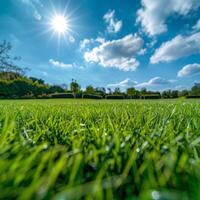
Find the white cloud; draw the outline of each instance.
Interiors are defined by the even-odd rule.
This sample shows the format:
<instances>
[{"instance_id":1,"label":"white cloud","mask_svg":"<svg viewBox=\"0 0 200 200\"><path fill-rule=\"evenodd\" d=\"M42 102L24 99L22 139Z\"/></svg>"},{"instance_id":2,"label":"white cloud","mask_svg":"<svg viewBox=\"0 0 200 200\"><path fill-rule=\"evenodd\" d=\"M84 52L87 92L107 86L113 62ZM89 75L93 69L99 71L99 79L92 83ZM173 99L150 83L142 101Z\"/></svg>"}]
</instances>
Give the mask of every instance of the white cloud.
<instances>
[{"instance_id":1,"label":"white cloud","mask_svg":"<svg viewBox=\"0 0 200 200\"><path fill-rule=\"evenodd\" d=\"M183 77L195 75L200 74L200 64L195 63L193 64L189 64L185 66L178 72L177 76L179 77Z\"/></svg>"},{"instance_id":2,"label":"white cloud","mask_svg":"<svg viewBox=\"0 0 200 200\"><path fill-rule=\"evenodd\" d=\"M40 0L17 0L20 2L28 6L29 6L32 11L32 14L35 19L39 21L42 19L42 15L40 13L38 9L38 7L42 8L43 6L43 5Z\"/></svg>"},{"instance_id":3,"label":"white cloud","mask_svg":"<svg viewBox=\"0 0 200 200\"><path fill-rule=\"evenodd\" d=\"M130 80L132 79L127 78L126 79L118 83L112 84L108 84L107 87L116 88L117 87L122 88L133 87L138 83L135 81Z\"/></svg>"},{"instance_id":4,"label":"white cloud","mask_svg":"<svg viewBox=\"0 0 200 200\"><path fill-rule=\"evenodd\" d=\"M91 39L88 39L86 38L80 42L80 47L81 49L85 49L87 45L91 43L92 42Z\"/></svg>"},{"instance_id":5,"label":"white cloud","mask_svg":"<svg viewBox=\"0 0 200 200\"><path fill-rule=\"evenodd\" d=\"M175 82L174 80L169 80L159 77L155 77L151 79L147 82L140 83L135 86L138 87L142 87L157 86L165 85Z\"/></svg>"},{"instance_id":6,"label":"white cloud","mask_svg":"<svg viewBox=\"0 0 200 200\"><path fill-rule=\"evenodd\" d=\"M72 68L73 66L73 64L66 64L62 62L54 60L55 59L50 59L49 62L50 64L56 67L68 69L68 68Z\"/></svg>"},{"instance_id":7,"label":"white cloud","mask_svg":"<svg viewBox=\"0 0 200 200\"><path fill-rule=\"evenodd\" d=\"M152 36L155 35L160 34L167 31L167 26L166 21L171 15L176 14L183 16L187 15L191 10L197 10L200 5L200 1L198 0L142 0L142 8L138 10L137 15L137 22L141 23L141 24L143 28L146 33Z\"/></svg>"},{"instance_id":8,"label":"white cloud","mask_svg":"<svg viewBox=\"0 0 200 200\"><path fill-rule=\"evenodd\" d=\"M105 42L105 38L99 37L97 37L95 41L101 44Z\"/></svg>"},{"instance_id":9,"label":"white cloud","mask_svg":"<svg viewBox=\"0 0 200 200\"><path fill-rule=\"evenodd\" d=\"M193 27L194 30L200 30L200 18L195 25Z\"/></svg>"},{"instance_id":10,"label":"white cloud","mask_svg":"<svg viewBox=\"0 0 200 200\"><path fill-rule=\"evenodd\" d=\"M110 84L107 85L107 87L115 88L118 87L124 89L130 87L134 87L139 88L146 87L159 86L168 85L175 82L175 80L169 80L159 77L155 77L151 79L147 82L139 83L136 81L134 81L128 78L118 83Z\"/></svg>"},{"instance_id":11,"label":"white cloud","mask_svg":"<svg viewBox=\"0 0 200 200\"><path fill-rule=\"evenodd\" d=\"M110 33L116 33L120 31L122 27L122 23L123 24L121 20L117 20L115 16L115 10L109 10L104 16L103 18L105 21L107 25L107 31Z\"/></svg>"},{"instance_id":12,"label":"white cloud","mask_svg":"<svg viewBox=\"0 0 200 200\"><path fill-rule=\"evenodd\" d=\"M124 71L135 71L139 65L139 63L136 59L135 56L141 53L142 48L144 42L139 36L130 34L118 40L106 41L98 46L95 47L90 51L85 52L84 57L85 61L88 62L94 62L99 64L104 67L114 67Z\"/></svg>"},{"instance_id":13,"label":"white cloud","mask_svg":"<svg viewBox=\"0 0 200 200\"><path fill-rule=\"evenodd\" d=\"M90 39L86 38L80 42L80 48L81 50L86 49L91 45L93 44L94 46L95 42L97 44L101 44L105 42L105 38L99 37L95 38L97 39L92 39L94 38Z\"/></svg>"},{"instance_id":14,"label":"white cloud","mask_svg":"<svg viewBox=\"0 0 200 200\"><path fill-rule=\"evenodd\" d=\"M174 38L173 39L162 44L160 48L156 49L155 53L154 54L150 59L150 62L154 64L156 63L163 62L169 62L177 59L195 54L199 54L200 52L200 32L187 36L185 36L179 35Z\"/></svg>"}]
</instances>

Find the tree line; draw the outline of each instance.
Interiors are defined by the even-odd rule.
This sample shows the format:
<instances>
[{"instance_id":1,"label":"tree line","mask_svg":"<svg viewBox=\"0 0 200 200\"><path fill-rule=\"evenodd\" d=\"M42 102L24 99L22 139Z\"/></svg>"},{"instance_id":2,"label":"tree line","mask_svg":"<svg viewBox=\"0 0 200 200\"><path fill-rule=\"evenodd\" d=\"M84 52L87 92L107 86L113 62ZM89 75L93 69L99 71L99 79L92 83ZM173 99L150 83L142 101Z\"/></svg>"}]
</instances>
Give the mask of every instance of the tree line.
<instances>
[{"instance_id":1,"label":"tree line","mask_svg":"<svg viewBox=\"0 0 200 200\"><path fill-rule=\"evenodd\" d=\"M0 98L63 98L77 98L106 99L149 99L172 98L184 97L191 98L196 98L200 97L200 84L195 83L191 90L184 90L180 91L176 90L166 90L162 92L157 91L157 92L147 90L145 87L140 90L138 90L133 87L127 88L125 92L122 92L118 87L113 89L109 88L99 87L94 87L91 85L89 85L83 90L80 85L76 80L73 79L67 88L66 85L52 85L46 84L44 80L33 77L29 77L25 76L25 68L18 67L13 63L17 60L21 58L17 57L10 57L10 51L12 48L11 44L5 41L0 44Z\"/></svg>"}]
</instances>

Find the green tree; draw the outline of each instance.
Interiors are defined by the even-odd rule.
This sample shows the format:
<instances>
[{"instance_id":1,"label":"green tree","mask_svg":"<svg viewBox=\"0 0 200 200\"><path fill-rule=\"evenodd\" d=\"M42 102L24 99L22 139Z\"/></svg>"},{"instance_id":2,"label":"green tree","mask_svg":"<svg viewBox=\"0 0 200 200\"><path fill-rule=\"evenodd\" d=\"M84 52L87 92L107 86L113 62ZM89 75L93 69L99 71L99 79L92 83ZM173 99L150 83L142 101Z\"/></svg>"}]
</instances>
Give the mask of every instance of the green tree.
<instances>
[{"instance_id":1,"label":"green tree","mask_svg":"<svg viewBox=\"0 0 200 200\"><path fill-rule=\"evenodd\" d=\"M108 92L108 94L112 95L110 94L112 94L112 89L111 88L107 88Z\"/></svg>"},{"instance_id":2,"label":"green tree","mask_svg":"<svg viewBox=\"0 0 200 200\"><path fill-rule=\"evenodd\" d=\"M103 87L98 87L96 88L95 89L95 94L99 95L103 97L105 97L106 93L106 89Z\"/></svg>"},{"instance_id":3,"label":"green tree","mask_svg":"<svg viewBox=\"0 0 200 200\"><path fill-rule=\"evenodd\" d=\"M145 95L147 93L147 89L145 88L141 88L141 95Z\"/></svg>"},{"instance_id":4,"label":"green tree","mask_svg":"<svg viewBox=\"0 0 200 200\"><path fill-rule=\"evenodd\" d=\"M51 93L64 93L65 91L62 87L57 85L52 85L54 86L49 86L48 92Z\"/></svg>"},{"instance_id":5,"label":"green tree","mask_svg":"<svg viewBox=\"0 0 200 200\"><path fill-rule=\"evenodd\" d=\"M129 97L134 98L139 98L139 91L137 90L133 87L129 88L127 88L126 93Z\"/></svg>"},{"instance_id":6,"label":"green tree","mask_svg":"<svg viewBox=\"0 0 200 200\"><path fill-rule=\"evenodd\" d=\"M172 90L171 93L171 98L178 98L178 90Z\"/></svg>"},{"instance_id":7,"label":"green tree","mask_svg":"<svg viewBox=\"0 0 200 200\"><path fill-rule=\"evenodd\" d=\"M85 92L88 94L94 94L95 92L95 90L93 86L92 85L88 85L90 86L87 86Z\"/></svg>"},{"instance_id":8,"label":"green tree","mask_svg":"<svg viewBox=\"0 0 200 200\"><path fill-rule=\"evenodd\" d=\"M34 82L38 82L40 84L45 84L44 80L33 77L29 77L29 79L30 79Z\"/></svg>"},{"instance_id":9,"label":"green tree","mask_svg":"<svg viewBox=\"0 0 200 200\"><path fill-rule=\"evenodd\" d=\"M127 88L126 93L128 96L133 97L135 95L136 91L137 90L133 87L129 88Z\"/></svg>"},{"instance_id":10,"label":"green tree","mask_svg":"<svg viewBox=\"0 0 200 200\"><path fill-rule=\"evenodd\" d=\"M187 97L189 95L189 91L187 90L186 90L179 91L179 95L178 93L179 97Z\"/></svg>"},{"instance_id":11,"label":"green tree","mask_svg":"<svg viewBox=\"0 0 200 200\"><path fill-rule=\"evenodd\" d=\"M120 88L118 86L116 89L115 87L113 94L116 95L120 95L121 93Z\"/></svg>"},{"instance_id":12,"label":"green tree","mask_svg":"<svg viewBox=\"0 0 200 200\"><path fill-rule=\"evenodd\" d=\"M195 83L193 87L191 89L191 95L200 96L200 83Z\"/></svg>"},{"instance_id":13,"label":"green tree","mask_svg":"<svg viewBox=\"0 0 200 200\"><path fill-rule=\"evenodd\" d=\"M81 86L75 81L77 80L72 79L72 82L70 84L70 89L74 95L75 98L76 96L76 94L80 92L81 88Z\"/></svg>"}]
</instances>

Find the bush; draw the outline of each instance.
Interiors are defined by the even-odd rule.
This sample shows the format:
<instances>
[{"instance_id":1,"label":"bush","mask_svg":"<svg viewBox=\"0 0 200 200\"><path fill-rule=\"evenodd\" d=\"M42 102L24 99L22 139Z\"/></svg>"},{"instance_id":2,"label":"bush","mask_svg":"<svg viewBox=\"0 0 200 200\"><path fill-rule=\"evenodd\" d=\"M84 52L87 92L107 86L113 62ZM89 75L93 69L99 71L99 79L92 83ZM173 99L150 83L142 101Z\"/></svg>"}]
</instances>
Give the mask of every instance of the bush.
<instances>
[{"instance_id":1,"label":"bush","mask_svg":"<svg viewBox=\"0 0 200 200\"><path fill-rule=\"evenodd\" d=\"M48 91L49 94L56 93L62 93L66 92L62 87L55 85L51 86L49 86Z\"/></svg>"},{"instance_id":2,"label":"bush","mask_svg":"<svg viewBox=\"0 0 200 200\"><path fill-rule=\"evenodd\" d=\"M52 98L52 96L47 94L43 94L36 97L39 99L48 99Z\"/></svg>"},{"instance_id":3,"label":"bush","mask_svg":"<svg viewBox=\"0 0 200 200\"><path fill-rule=\"evenodd\" d=\"M35 99L36 97L32 94L28 94L26 95L21 97L21 99ZM14 98L13 96L12 99ZM18 97L18 99L19 99L19 98Z\"/></svg>"},{"instance_id":4,"label":"bush","mask_svg":"<svg viewBox=\"0 0 200 200\"><path fill-rule=\"evenodd\" d=\"M51 97L54 98L74 98L74 95L71 93L54 93L56 94L51 94Z\"/></svg>"},{"instance_id":5,"label":"bush","mask_svg":"<svg viewBox=\"0 0 200 200\"><path fill-rule=\"evenodd\" d=\"M141 96L141 99L161 99L161 96L159 95L145 95Z\"/></svg>"},{"instance_id":6,"label":"bush","mask_svg":"<svg viewBox=\"0 0 200 200\"><path fill-rule=\"evenodd\" d=\"M195 98L200 98L200 96L198 95L190 95L185 98L188 98L190 99Z\"/></svg>"},{"instance_id":7,"label":"bush","mask_svg":"<svg viewBox=\"0 0 200 200\"><path fill-rule=\"evenodd\" d=\"M129 95L128 94L127 99L140 99L140 96L138 95Z\"/></svg>"},{"instance_id":8,"label":"bush","mask_svg":"<svg viewBox=\"0 0 200 200\"><path fill-rule=\"evenodd\" d=\"M75 98L82 98L82 93L80 92L76 94L75 93Z\"/></svg>"},{"instance_id":9,"label":"bush","mask_svg":"<svg viewBox=\"0 0 200 200\"><path fill-rule=\"evenodd\" d=\"M89 94L85 94L84 93L83 98L90 99L102 99L102 96L98 95Z\"/></svg>"},{"instance_id":10,"label":"bush","mask_svg":"<svg viewBox=\"0 0 200 200\"><path fill-rule=\"evenodd\" d=\"M108 95L107 94L106 99L123 99L126 98L122 95Z\"/></svg>"}]
</instances>

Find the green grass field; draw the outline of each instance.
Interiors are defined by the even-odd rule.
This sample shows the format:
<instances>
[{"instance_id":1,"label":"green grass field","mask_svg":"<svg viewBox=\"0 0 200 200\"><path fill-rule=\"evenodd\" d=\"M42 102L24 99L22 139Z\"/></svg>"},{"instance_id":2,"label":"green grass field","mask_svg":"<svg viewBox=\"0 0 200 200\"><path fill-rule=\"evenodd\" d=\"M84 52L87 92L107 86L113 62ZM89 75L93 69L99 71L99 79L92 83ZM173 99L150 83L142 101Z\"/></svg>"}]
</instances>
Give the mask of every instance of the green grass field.
<instances>
[{"instance_id":1,"label":"green grass field","mask_svg":"<svg viewBox=\"0 0 200 200\"><path fill-rule=\"evenodd\" d=\"M34 199L52 199L56 200L73 199L152 199L156 200L181 199L200 199L200 101L195 100L143 101L113 101L71 100L18 100L14 101L0 101L0 199L19 199L23 200Z\"/></svg>"}]
</instances>

